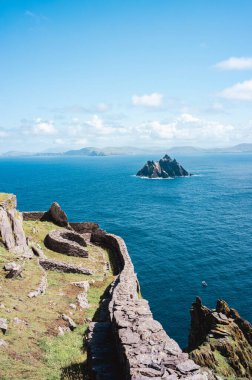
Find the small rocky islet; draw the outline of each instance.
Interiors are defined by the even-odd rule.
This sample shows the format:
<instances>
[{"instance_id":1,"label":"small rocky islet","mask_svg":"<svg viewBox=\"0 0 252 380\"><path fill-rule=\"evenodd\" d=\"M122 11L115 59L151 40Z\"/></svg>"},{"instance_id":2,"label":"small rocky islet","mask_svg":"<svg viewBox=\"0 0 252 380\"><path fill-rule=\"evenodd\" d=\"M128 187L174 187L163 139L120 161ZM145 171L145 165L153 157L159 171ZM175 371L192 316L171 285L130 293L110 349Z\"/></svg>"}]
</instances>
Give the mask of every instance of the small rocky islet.
<instances>
[{"instance_id":1,"label":"small rocky islet","mask_svg":"<svg viewBox=\"0 0 252 380\"><path fill-rule=\"evenodd\" d=\"M144 165L142 169L138 171L136 175L139 177L143 177L153 179L161 178L166 179L180 177L187 177L192 175L179 164L176 159L172 159L169 155L165 154L163 158L162 158L158 161L149 161Z\"/></svg>"}]
</instances>

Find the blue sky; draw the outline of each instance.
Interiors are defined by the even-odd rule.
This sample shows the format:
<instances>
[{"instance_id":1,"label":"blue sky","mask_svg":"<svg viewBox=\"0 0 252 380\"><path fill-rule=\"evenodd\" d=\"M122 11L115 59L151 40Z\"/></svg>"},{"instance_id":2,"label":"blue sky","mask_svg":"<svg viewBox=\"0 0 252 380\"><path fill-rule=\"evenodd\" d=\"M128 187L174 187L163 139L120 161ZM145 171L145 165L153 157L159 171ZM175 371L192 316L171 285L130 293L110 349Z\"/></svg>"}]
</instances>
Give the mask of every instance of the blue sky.
<instances>
[{"instance_id":1,"label":"blue sky","mask_svg":"<svg viewBox=\"0 0 252 380\"><path fill-rule=\"evenodd\" d=\"M105 0L68 0L46 1L0 0L0 151L13 150L38 151L49 149L60 151L69 147L78 149L84 146L117 146L128 145L169 147L176 145L213 146L225 146L243 142L252 142L252 117L251 113L252 97L252 2L248 0L189 0Z\"/></svg>"}]
</instances>

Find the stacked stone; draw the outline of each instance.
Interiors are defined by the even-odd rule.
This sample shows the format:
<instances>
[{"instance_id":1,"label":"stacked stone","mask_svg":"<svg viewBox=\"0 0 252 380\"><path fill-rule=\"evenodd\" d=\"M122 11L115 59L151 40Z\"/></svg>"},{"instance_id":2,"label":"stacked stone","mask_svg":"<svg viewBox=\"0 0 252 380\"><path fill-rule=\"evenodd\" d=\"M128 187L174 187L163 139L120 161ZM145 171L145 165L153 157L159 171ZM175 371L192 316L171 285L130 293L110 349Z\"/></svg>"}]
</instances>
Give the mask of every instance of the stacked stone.
<instances>
[{"instance_id":1,"label":"stacked stone","mask_svg":"<svg viewBox=\"0 0 252 380\"><path fill-rule=\"evenodd\" d=\"M69 256L84 257L88 257L88 253L83 247L87 245L84 239L80 234L73 231L69 231L65 229L61 230L54 230L49 232L46 237L44 242L47 248L52 250Z\"/></svg>"},{"instance_id":2,"label":"stacked stone","mask_svg":"<svg viewBox=\"0 0 252 380\"><path fill-rule=\"evenodd\" d=\"M109 305L110 319L112 326L113 334L116 344L121 370L121 378L125 380L148 380L151 378L157 380L175 380L179 379L204 380L217 379L212 372L195 364L193 360L189 359L188 354L182 352L182 351L176 342L168 336L159 322L154 320L147 301L139 297L139 284L126 246L124 242L121 238L114 235L102 233L92 234L92 240L94 243L101 244L109 248L116 254L120 272L111 291L111 300Z\"/></svg>"}]
</instances>

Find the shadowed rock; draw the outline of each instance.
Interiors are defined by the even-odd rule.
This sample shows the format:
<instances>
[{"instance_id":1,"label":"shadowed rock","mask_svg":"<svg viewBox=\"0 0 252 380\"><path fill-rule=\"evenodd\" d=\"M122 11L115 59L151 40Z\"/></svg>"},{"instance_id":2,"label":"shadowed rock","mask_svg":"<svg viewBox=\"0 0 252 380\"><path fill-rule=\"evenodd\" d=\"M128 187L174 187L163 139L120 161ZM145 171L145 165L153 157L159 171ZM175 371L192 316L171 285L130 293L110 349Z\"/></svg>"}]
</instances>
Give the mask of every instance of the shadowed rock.
<instances>
[{"instance_id":1,"label":"shadowed rock","mask_svg":"<svg viewBox=\"0 0 252 380\"><path fill-rule=\"evenodd\" d=\"M225 301L221 300L217 301L216 309L212 310L203 305L200 298L198 296L190 309L191 317L191 324L188 350L192 359L198 364L202 366L206 366L212 369L217 373L226 377L235 378L252 379L252 327L250 323L241 318L239 314L235 309L231 309Z\"/></svg>"},{"instance_id":2,"label":"shadowed rock","mask_svg":"<svg viewBox=\"0 0 252 380\"><path fill-rule=\"evenodd\" d=\"M147 162L142 169L137 172L137 176L151 178L171 178L189 176L191 175L174 159L173 159L167 155L166 154L163 158L158 161L147 161Z\"/></svg>"},{"instance_id":3,"label":"shadowed rock","mask_svg":"<svg viewBox=\"0 0 252 380\"><path fill-rule=\"evenodd\" d=\"M62 210L60 206L57 202L53 202L48 212L49 213L51 217L53 222L58 225L63 227L67 227L68 225L68 219L66 213Z\"/></svg>"}]
</instances>

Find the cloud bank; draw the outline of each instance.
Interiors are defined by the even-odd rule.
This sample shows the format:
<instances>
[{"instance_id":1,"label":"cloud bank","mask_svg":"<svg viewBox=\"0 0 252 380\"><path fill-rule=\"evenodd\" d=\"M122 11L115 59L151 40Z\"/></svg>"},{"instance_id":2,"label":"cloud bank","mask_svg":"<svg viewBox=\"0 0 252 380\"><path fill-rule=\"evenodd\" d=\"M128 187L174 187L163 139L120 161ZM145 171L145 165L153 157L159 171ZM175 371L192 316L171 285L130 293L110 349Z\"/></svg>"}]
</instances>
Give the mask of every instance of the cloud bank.
<instances>
[{"instance_id":1,"label":"cloud bank","mask_svg":"<svg viewBox=\"0 0 252 380\"><path fill-rule=\"evenodd\" d=\"M163 99L163 95L159 93L154 92L154 93L142 95L141 96L137 95L133 95L132 98L132 104L135 106L154 107L159 107L162 105Z\"/></svg>"},{"instance_id":2,"label":"cloud bank","mask_svg":"<svg viewBox=\"0 0 252 380\"><path fill-rule=\"evenodd\" d=\"M220 62L215 65L216 68L222 70L252 70L252 57L232 57L228 59Z\"/></svg>"}]
</instances>

